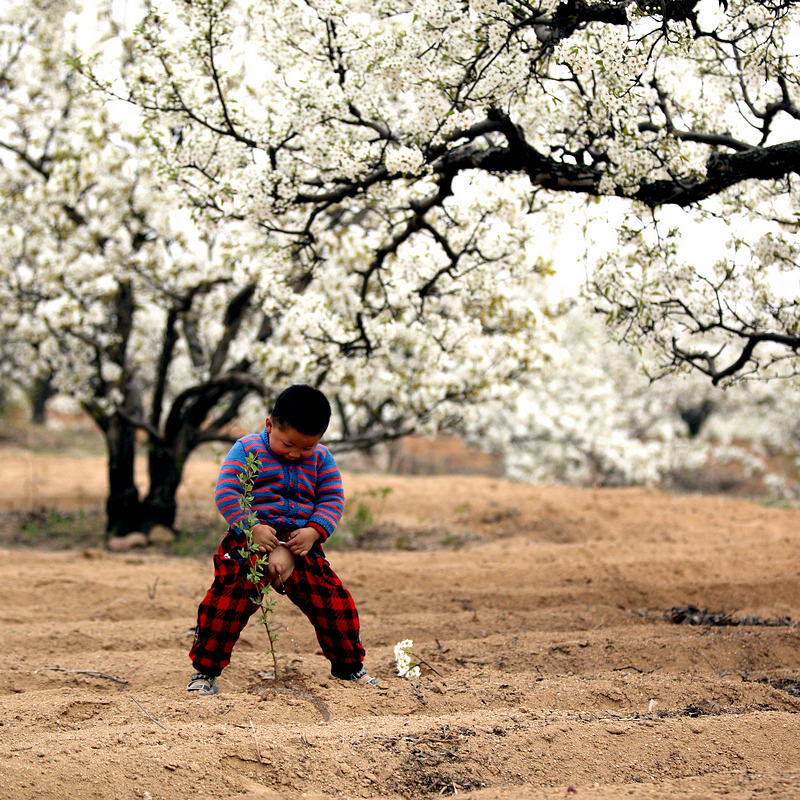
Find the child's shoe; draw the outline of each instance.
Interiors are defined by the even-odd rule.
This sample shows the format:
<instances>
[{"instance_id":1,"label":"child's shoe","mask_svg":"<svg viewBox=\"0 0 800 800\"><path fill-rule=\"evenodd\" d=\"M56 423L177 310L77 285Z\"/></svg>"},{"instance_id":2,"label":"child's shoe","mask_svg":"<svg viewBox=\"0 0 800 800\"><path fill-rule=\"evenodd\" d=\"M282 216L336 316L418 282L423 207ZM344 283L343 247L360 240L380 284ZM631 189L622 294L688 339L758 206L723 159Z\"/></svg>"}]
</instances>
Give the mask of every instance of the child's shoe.
<instances>
[{"instance_id":1,"label":"child's shoe","mask_svg":"<svg viewBox=\"0 0 800 800\"><path fill-rule=\"evenodd\" d=\"M357 670L348 674L338 674L332 673L332 675L338 679L348 681L367 686L382 686L381 681L377 678L370 675L363 666Z\"/></svg>"},{"instance_id":2,"label":"child's shoe","mask_svg":"<svg viewBox=\"0 0 800 800\"><path fill-rule=\"evenodd\" d=\"M200 695L214 695L220 690L216 682L216 677L203 674L198 672L191 677L187 687L187 691Z\"/></svg>"}]
</instances>

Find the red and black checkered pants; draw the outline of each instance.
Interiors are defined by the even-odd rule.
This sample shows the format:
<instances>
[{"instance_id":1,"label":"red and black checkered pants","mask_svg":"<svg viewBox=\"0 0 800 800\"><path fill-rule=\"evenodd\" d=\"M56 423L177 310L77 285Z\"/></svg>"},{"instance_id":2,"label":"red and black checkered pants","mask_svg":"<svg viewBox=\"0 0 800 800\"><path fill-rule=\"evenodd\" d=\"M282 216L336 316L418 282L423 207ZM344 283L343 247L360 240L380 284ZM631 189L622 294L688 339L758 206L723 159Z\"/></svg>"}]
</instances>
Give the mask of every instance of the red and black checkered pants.
<instances>
[{"instance_id":1,"label":"red and black checkered pants","mask_svg":"<svg viewBox=\"0 0 800 800\"><path fill-rule=\"evenodd\" d=\"M254 585L248 580L249 563L239 552L246 543L243 536L237 532L228 532L214 557L215 575L213 583L199 606L194 642L190 652L191 661L196 671L209 675L218 675L230 663L232 650L247 622L258 607L251 599L256 593ZM346 675L359 669L366 654L360 640L358 613L353 599L322 554L315 549L305 557L297 558L293 572L284 584L287 596L311 621L323 653L331 663L331 672L337 675Z\"/></svg>"}]
</instances>

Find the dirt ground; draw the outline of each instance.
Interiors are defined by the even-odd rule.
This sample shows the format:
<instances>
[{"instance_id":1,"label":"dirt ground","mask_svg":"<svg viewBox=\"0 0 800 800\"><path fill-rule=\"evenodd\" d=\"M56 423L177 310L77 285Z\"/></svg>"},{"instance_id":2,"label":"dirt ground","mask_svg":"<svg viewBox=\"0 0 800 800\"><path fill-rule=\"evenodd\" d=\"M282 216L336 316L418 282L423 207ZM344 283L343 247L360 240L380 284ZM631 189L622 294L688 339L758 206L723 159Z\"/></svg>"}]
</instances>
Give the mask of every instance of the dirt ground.
<instances>
[{"instance_id":1,"label":"dirt ground","mask_svg":"<svg viewBox=\"0 0 800 800\"><path fill-rule=\"evenodd\" d=\"M277 606L279 681L261 675L272 666L263 632L254 621L247 629L213 698L190 697L184 690L190 667L187 657L197 604L212 578L211 559L174 557L150 550L116 554L100 550L0 549L0 759L0 798L265 799L467 797L482 800L525 798L784 798L800 796L800 630L790 622L800 619L800 512L713 497L676 497L645 489L585 490L525 485L479 476L395 477L347 474L348 495L370 497L391 486L378 513L405 549L415 545L402 531L427 530L424 549L330 550L329 559L358 601L369 668L384 681L383 689L359 688L330 678L308 622L282 597ZM5 451L0 452L0 509L97 507L103 500L104 474L101 458L60 458ZM186 506L208 504L217 464L211 460L192 462L181 499ZM410 637L423 674L412 681L394 675L393 645ZM707 624L674 624L679 618Z\"/></svg>"}]
</instances>

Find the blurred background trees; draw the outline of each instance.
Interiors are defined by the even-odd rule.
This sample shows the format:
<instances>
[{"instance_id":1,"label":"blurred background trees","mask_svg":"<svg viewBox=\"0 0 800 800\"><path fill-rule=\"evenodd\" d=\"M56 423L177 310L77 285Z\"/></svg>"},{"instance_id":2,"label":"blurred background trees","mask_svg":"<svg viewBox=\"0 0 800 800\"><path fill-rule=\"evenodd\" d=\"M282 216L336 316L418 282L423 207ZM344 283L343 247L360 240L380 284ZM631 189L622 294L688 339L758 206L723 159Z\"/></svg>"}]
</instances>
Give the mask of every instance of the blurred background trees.
<instances>
[{"instance_id":1,"label":"blurred background trees","mask_svg":"<svg viewBox=\"0 0 800 800\"><path fill-rule=\"evenodd\" d=\"M103 432L109 461L108 528L118 533L175 522L175 496L186 460L201 443L232 438L238 427L260 426L277 391L292 381L318 384L334 399L335 419L327 441L338 451L370 448L414 432L454 434L498 454L508 474L525 479L605 484L660 481L716 458L737 458L754 470L762 448L796 449L796 432L784 421L796 395L797 347L797 98L796 13L788 3L529 3L498 0L462 3L262 2L251 13L235 0L112 4L60 0L17 1L0 11L0 335L4 381L25 387L37 417L52 394L74 398ZM132 471L138 442L145 445L150 481L140 493Z\"/></svg>"}]
</instances>

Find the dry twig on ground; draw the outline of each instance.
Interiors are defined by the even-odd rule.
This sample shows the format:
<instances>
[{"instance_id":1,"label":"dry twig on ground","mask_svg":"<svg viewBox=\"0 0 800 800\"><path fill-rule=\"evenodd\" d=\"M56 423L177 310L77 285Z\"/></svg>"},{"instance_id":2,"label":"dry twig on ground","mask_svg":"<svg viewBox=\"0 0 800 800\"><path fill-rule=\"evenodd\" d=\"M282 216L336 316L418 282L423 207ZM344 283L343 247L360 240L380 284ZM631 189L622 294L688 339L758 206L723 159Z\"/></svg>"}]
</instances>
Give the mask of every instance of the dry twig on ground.
<instances>
[{"instance_id":1,"label":"dry twig on ground","mask_svg":"<svg viewBox=\"0 0 800 800\"><path fill-rule=\"evenodd\" d=\"M165 726L153 717L141 704L133 695L129 695L130 697L149 719L165 731L169 730Z\"/></svg>"},{"instance_id":2,"label":"dry twig on ground","mask_svg":"<svg viewBox=\"0 0 800 800\"><path fill-rule=\"evenodd\" d=\"M79 674L97 678L106 679L125 685L129 684L128 680L106 673L92 670L76 669L69 669L58 666L45 666L45 667L35 670L35 673L45 670L58 671L74 674Z\"/></svg>"}]
</instances>

